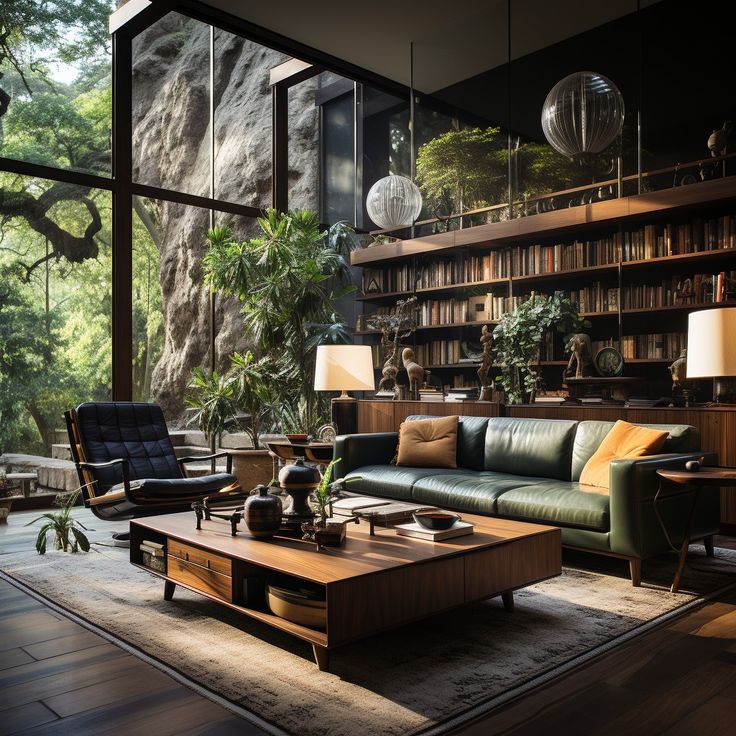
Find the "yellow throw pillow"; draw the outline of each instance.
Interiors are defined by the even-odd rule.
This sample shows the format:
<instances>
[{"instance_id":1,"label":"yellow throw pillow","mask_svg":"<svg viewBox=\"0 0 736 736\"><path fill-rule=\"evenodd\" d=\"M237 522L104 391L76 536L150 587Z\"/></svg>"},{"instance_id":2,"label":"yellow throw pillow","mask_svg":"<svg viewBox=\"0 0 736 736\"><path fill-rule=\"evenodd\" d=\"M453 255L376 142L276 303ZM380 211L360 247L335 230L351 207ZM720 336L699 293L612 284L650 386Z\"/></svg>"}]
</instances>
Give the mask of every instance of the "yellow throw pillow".
<instances>
[{"instance_id":1,"label":"yellow throw pillow","mask_svg":"<svg viewBox=\"0 0 736 736\"><path fill-rule=\"evenodd\" d=\"M457 438L458 416L449 416L435 419L408 421L401 423L399 434L398 455L396 465L401 466L452 468L457 468Z\"/></svg>"},{"instance_id":2,"label":"yellow throw pillow","mask_svg":"<svg viewBox=\"0 0 736 736\"><path fill-rule=\"evenodd\" d=\"M580 478L580 484L609 488L610 468L611 461L615 459L634 458L657 453L662 447L668 435L668 431L661 431L635 425L618 419L599 447L589 459L583 469Z\"/></svg>"}]
</instances>

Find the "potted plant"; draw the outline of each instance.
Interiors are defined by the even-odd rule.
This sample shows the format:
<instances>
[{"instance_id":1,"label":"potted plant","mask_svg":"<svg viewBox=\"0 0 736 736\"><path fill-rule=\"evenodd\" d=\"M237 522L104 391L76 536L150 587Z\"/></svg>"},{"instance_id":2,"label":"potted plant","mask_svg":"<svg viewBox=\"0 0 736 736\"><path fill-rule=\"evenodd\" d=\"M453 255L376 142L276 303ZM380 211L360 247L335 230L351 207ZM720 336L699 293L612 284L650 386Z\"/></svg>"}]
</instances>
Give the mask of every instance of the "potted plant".
<instances>
[{"instance_id":1,"label":"potted plant","mask_svg":"<svg viewBox=\"0 0 736 736\"><path fill-rule=\"evenodd\" d=\"M258 237L238 243L228 228L215 228L208 232L208 251L202 262L206 279L212 288L224 294L237 296L242 304L245 331L256 342L260 355L271 357L283 388L282 403L293 408L301 405L303 424L298 431L312 432L327 419L330 404L326 396L313 390L316 345L321 342L350 341L350 334L337 313L336 300L356 289L351 283L347 257L355 245L353 230L345 223L337 223L323 231L317 213L305 210L282 212L269 209L258 221L261 232Z\"/></svg>"},{"instance_id":2,"label":"potted plant","mask_svg":"<svg viewBox=\"0 0 736 736\"><path fill-rule=\"evenodd\" d=\"M37 551L40 555L45 554L47 545L47 537L50 532L54 532L55 537L54 542L56 549L61 551L75 553L81 550L87 552L90 548L90 543L82 530L87 530L83 523L72 517L72 510L80 495L80 489L70 494L60 494L55 498L55 503L61 506L61 510L57 512L47 512L30 522L26 526L45 520L44 524L41 528L37 537L35 546Z\"/></svg>"},{"instance_id":3,"label":"potted plant","mask_svg":"<svg viewBox=\"0 0 736 736\"><path fill-rule=\"evenodd\" d=\"M10 512L14 498L14 490L7 478L4 470L0 470L0 524L6 524Z\"/></svg>"},{"instance_id":4,"label":"potted plant","mask_svg":"<svg viewBox=\"0 0 736 736\"><path fill-rule=\"evenodd\" d=\"M328 523L328 519L331 515L331 504L340 497L347 483L361 479L358 475L349 479L341 478L333 481L332 476L335 465L340 462L340 458L331 460L322 474L319 486L315 489L311 497L313 507L319 517L315 522L311 530L318 544L328 546L339 546L345 539L345 520L336 521L334 524Z\"/></svg>"},{"instance_id":5,"label":"potted plant","mask_svg":"<svg viewBox=\"0 0 736 736\"><path fill-rule=\"evenodd\" d=\"M234 353L229 370L224 375L195 368L185 400L188 406L197 409L193 419L204 433L210 443L210 449L215 452L225 431L243 430L249 437L253 448L236 448L228 451L233 455L233 470L243 490L248 490L260 484L269 484L273 474L273 464L267 450L261 447L260 434L269 418L275 414L273 392L269 379L271 366L269 359L255 360L253 353L249 351L244 354Z\"/></svg>"},{"instance_id":6,"label":"potted plant","mask_svg":"<svg viewBox=\"0 0 736 736\"><path fill-rule=\"evenodd\" d=\"M561 334L569 334L590 326L589 322L580 317L574 304L559 291L551 296L538 295L533 292L528 299L521 303L511 312L505 313L493 332L493 353L503 372L495 379L505 393L507 403L514 404L533 401L538 384L541 366L541 348L546 332L552 329Z\"/></svg>"}]
</instances>

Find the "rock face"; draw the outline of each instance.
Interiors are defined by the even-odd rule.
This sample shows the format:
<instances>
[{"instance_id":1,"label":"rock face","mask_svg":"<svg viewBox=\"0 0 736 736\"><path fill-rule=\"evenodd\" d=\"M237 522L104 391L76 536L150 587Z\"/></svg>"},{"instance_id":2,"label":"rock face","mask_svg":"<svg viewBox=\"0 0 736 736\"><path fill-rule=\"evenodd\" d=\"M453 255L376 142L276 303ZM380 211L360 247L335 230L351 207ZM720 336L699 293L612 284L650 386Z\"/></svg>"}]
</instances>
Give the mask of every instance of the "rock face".
<instances>
[{"instance_id":1,"label":"rock face","mask_svg":"<svg viewBox=\"0 0 736 736\"><path fill-rule=\"evenodd\" d=\"M134 181L202 196L210 195L209 56L209 26L172 12L135 39L133 78ZM269 207L271 198L271 112L270 69L286 60L286 56L234 35L216 29L214 63L215 145L214 180L215 198L257 207ZM152 377L152 393L170 420L182 415L184 392L194 366L209 366L210 294L202 279L201 259L206 251L204 242L209 223L209 210L160 201L146 204L155 213L160 236L160 280L164 313L165 345ZM306 82L290 90L290 207L316 207L318 200L318 113L314 100L315 82ZM217 297L215 320L216 362L222 367L231 352L249 346L236 300ZM255 223L247 218L215 213L215 225L230 225L240 239L256 233Z\"/></svg>"}]
</instances>

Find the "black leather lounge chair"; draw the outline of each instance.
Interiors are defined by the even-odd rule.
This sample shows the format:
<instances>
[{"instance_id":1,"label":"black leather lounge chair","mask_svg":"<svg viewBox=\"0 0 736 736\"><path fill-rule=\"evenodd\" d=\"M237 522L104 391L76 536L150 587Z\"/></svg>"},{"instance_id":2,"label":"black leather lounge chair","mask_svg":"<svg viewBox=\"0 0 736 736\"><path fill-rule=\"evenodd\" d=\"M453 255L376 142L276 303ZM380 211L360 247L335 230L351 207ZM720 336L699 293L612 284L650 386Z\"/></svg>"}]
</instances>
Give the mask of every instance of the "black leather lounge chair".
<instances>
[{"instance_id":1,"label":"black leather lounge chair","mask_svg":"<svg viewBox=\"0 0 736 736\"><path fill-rule=\"evenodd\" d=\"M193 502L221 491L237 488L237 479L232 473L232 457L225 452L204 456L177 458L172 444L161 408L154 404L130 402L89 402L65 412L72 457L75 462L85 504L99 518L109 520L161 514L188 510ZM189 478L184 467L187 462L210 460L227 457L227 472ZM117 534L116 540L124 540L126 536Z\"/></svg>"}]
</instances>

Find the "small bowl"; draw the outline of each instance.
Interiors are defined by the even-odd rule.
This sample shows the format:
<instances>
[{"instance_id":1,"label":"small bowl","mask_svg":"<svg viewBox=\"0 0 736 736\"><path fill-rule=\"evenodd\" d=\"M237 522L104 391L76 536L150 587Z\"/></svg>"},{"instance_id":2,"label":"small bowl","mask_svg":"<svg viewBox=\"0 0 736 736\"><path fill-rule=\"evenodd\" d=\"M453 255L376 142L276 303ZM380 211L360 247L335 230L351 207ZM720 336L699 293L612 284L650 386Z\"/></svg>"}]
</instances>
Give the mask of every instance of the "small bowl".
<instances>
[{"instance_id":1,"label":"small bowl","mask_svg":"<svg viewBox=\"0 0 736 736\"><path fill-rule=\"evenodd\" d=\"M426 511L418 511L413 513L413 517L416 523L428 529L435 530L443 530L448 529L454 525L456 521L460 520L461 516L453 512L438 510L428 510Z\"/></svg>"},{"instance_id":2,"label":"small bowl","mask_svg":"<svg viewBox=\"0 0 736 736\"><path fill-rule=\"evenodd\" d=\"M306 442L308 437L307 433L292 433L290 434L286 434L287 439L291 442Z\"/></svg>"}]
</instances>

